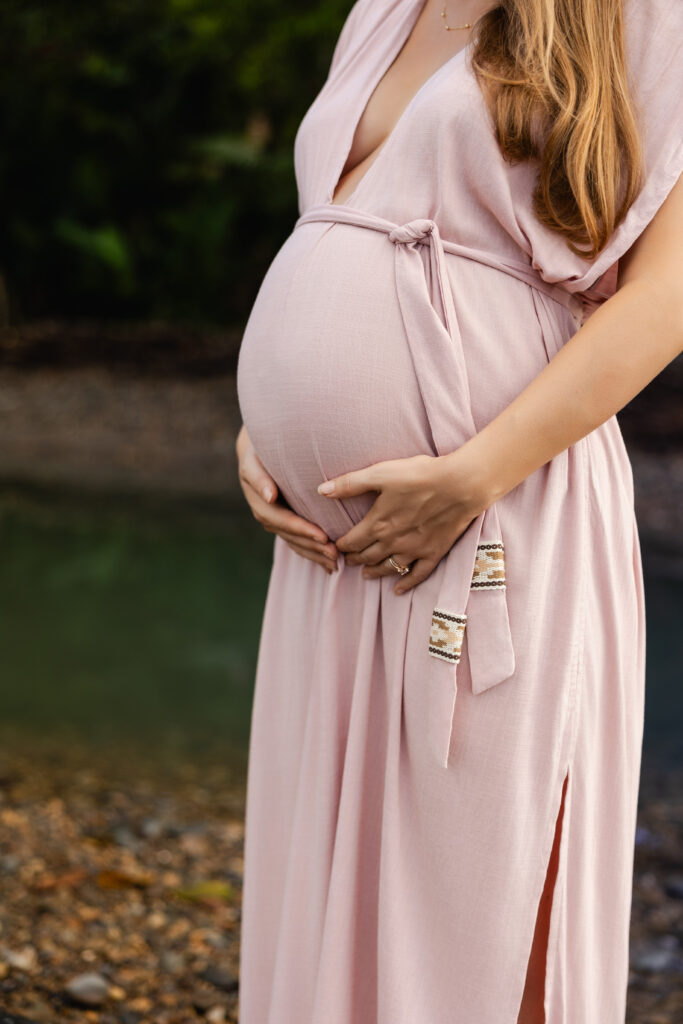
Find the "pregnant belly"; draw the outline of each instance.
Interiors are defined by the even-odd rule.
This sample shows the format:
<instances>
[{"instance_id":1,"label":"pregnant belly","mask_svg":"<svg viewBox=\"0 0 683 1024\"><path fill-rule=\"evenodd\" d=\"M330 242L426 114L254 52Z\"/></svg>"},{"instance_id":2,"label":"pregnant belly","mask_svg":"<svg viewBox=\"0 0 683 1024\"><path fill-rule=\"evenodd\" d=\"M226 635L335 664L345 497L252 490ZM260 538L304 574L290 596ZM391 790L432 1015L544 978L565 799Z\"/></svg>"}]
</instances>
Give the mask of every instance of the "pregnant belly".
<instances>
[{"instance_id":1,"label":"pregnant belly","mask_svg":"<svg viewBox=\"0 0 683 1024\"><path fill-rule=\"evenodd\" d=\"M341 502L320 497L315 489L322 480L384 460L433 452L429 428L397 300L394 279L393 245L380 233L343 224L311 223L299 226L285 242L266 273L247 322L238 358L237 391L242 418L257 454L294 511L318 523L335 540L364 515L376 496L372 493Z\"/></svg>"}]
</instances>

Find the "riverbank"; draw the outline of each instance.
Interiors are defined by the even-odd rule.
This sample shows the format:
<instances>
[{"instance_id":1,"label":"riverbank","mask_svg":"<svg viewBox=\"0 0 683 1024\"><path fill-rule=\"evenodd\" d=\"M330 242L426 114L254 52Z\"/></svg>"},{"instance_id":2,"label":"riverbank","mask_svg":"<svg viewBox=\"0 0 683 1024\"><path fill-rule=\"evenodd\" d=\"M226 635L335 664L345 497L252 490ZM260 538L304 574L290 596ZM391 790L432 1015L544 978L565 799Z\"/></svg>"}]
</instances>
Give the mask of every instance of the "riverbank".
<instances>
[{"instance_id":1,"label":"riverbank","mask_svg":"<svg viewBox=\"0 0 683 1024\"><path fill-rule=\"evenodd\" d=\"M0 430L4 442L0 449L0 479L86 491L190 497L220 502L241 502L234 445L241 421L234 378L240 336L234 331L206 331L163 324L135 325L60 324L51 322L0 331ZM618 415L633 467L638 521L643 540L680 544L683 528L683 357L677 359Z\"/></svg>"}]
</instances>

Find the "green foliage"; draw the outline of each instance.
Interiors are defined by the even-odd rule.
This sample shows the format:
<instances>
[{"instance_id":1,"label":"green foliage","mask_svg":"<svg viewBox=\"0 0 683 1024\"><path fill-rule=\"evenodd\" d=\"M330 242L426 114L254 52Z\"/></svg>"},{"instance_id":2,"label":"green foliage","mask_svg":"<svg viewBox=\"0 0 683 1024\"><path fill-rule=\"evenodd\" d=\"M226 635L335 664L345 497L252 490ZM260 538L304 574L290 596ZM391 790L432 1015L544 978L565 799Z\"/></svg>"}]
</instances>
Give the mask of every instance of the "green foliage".
<instances>
[{"instance_id":1,"label":"green foliage","mask_svg":"<svg viewBox=\"0 0 683 1024\"><path fill-rule=\"evenodd\" d=\"M202 322L243 322L270 259L291 229L297 208L291 149L298 123L326 77L333 46L351 0L326 0L312 7L303 0L254 4L244 0L103 0L92 6L57 0L3 0L0 10L0 186L4 205L0 243L0 271L7 285L13 321L51 315L182 318Z\"/></svg>"}]
</instances>

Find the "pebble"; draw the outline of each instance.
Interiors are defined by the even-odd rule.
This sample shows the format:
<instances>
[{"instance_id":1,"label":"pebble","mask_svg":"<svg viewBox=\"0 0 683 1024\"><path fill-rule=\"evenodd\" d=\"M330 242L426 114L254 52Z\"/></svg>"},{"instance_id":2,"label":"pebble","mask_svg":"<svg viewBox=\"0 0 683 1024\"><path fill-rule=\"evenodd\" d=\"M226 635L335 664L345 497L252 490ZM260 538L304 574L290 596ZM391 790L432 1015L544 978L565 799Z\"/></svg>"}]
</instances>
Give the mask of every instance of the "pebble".
<instances>
[{"instance_id":1,"label":"pebble","mask_svg":"<svg viewBox=\"0 0 683 1024\"><path fill-rule=\"evenodd\" d=\"M111 831L112 838L116 844L137 853L140 847L140 841L131 829L126 825L117 825Z\"/></svg>"},{"instance_id":2,"label":"pebble","mask_svg":"<svg viewBox=\"0 0 683 1024\"><path fill-rule=\"evenodd\" d=\"M175 838L192 835L199 836L204 836L209 830L208 823L199 821L201 822L184 823L176 822L168 823L166 831L169 836Z\"/></svg>"},{"instance_id":3,"label":"pebble","mask_svg":"<svg viewBox=\"0 0 683 1024\"><path fill-rule=\"evenodd\" d=\"M130 1008L141 1013L147 1013L153 1009L153 1001L147 996L140 996L130 1001Z\"/></svg>"},{"instance_id":4,"label":"pebble","mask_svg":"<svg viewBox=\"0 0 683 1024\"><path fill-rule=\"evenodd\" d=\"M153 840L158 839L161 837L164 831L164 825L161 820L153 818L144 818L140 826L140 831L144 838Z\"/></svg>"},{"instance_id":5,"label":"pebble","mask_svg":"<svg viewBox=\"0 0 683 1024\"><path fill-rule=\"evenodd\" d=\"M165 950L161 953L160 960L160 965L163 971L172 974L179 974L186 968L186 959L182 953L172 950Z\"/></svg>"},{"instance_id":6,"label":"pebble","mask_svg":"<svg viewBox=\"0 0 683 1024\"><path fill-rule=\"evenodd\" d=\"M683 875L674 875L665 877L664 885L665 891L669 897L679 900L683 900Z\"/></svg>"},{"instance_id":7,"label":"pebble","mask_svg":"<svg viewBox=\"0 0 683 1024\"><path fill-rule=\"evenodd\" d=\"M0 1024L52 1024L54 1017L53 1009L45 1000L38 996L27 996L22 1003L22 1015L18 1016L5 1012L0 1009Z\"/></svg>"},{"instance_id":8,"label":"pebble","mask_svg":"<svg viewBox=\"0 0 683 1024\"><path fill-rule=\"evenodd\" d=\"M87 972L72 979L65 987L66 994L74 1001L84 1006L96 1007L101 1005L107 1000L109 987L107 982L100 974L93 972Z\"/></svg>"},{"instance_id":9,"label":"pebble","mask_svg":"<svg viewBox=\"0 0 683 1024\"><path fill-rule=\"evenodd\" d=\"M672 962L672 955L668 950L653 948L644 950L637 954L633 959L633 964L638 970L652 972L664 972L670 969Z\"/></svg>"},{"instance_id":10,"label":"pebble","mask_svg":"<svg viewBox=\"0 0 683 1024\"><path fill-rule=\"evenodd\" d=\"M665 935L659 937L656 942L645 944L633 950L630 958L632 966L641 971L655 972L680 971L683 967L683 959L679 953L679 944L675 935Z\"/></svg>"},{"instance_id":11,"label":"pebble","mask_svg":"<svg viewBox=\"0 0 683 1024\"><path fill-rule=\"evenodd\" d=\"M6 964L13 968L26 972L30 972L34 970L37 965L37 956L35 948L31 946L26 946L20 950L5 950L3 954L3 958Z\"/></svg>"},{"instance_id":12,"label":"pebble","mask_svg":"<svg viewBox=\"0 0 683 1024\"><path fill-rule=\"evenodd\" d=\"M160 929L166 926L168 922L168 918L166 914L158 910L150 912L146 922L148 927L154 930Z\"/></svg>"},{"instance_id":13,"label":"pebble","mask_svg":"<svg viewBox=\"0 0 683 1024\"><path fill-rule=\"evenodd\" d=\"M201 972L200 977L204 980L223 991L228 992L232 992L237 990L239 986L239 982L237 977L231 973L217 966L210 964Z\"/></svg>"},{"instance_id":14,"label":"pebble","mask_svg":"<svg viewBox=\"0 0 683 1024\"><path fill-rule=\"evenodd\" d=\"M216 996L213 992L197 991L192 994L191 1000L193 1007L200 1013L205 1013L216 1004Z\"/></svg>"},{"instance_id":15,"label":"pebble","mask_svg":"<svg viewBox=\"0 0 683 1024\"><path fill-rule=\"evenodd\" d=\"M639 826L636 828L635 839L635 845L655 849L661 845L661 840L657 835L645 826Z\"/></svg>"}]
</instances>

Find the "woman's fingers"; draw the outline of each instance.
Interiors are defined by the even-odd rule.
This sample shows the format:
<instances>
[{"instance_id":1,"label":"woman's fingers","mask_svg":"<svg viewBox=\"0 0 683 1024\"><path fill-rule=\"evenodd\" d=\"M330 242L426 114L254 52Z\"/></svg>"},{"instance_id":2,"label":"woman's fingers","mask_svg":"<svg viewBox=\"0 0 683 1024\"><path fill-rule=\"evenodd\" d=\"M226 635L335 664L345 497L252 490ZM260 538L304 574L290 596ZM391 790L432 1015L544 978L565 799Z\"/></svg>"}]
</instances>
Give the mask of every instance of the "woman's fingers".
<instances>
[{"instance_id":1,"label":"woman's fingers","mask_svg":"<svg viewBox=\"0 0 683 1024\"><path fill-rule=\"evenodd\" d=\"M295 540L289 540L283 537L290 548L300 555L320 565L331 575L336 570L336 566L331 564L330 560L323 555L318 553L313 549L307 548Z\"/></svg>"},{"instance_id":2,"label":"woman's fingers","mask_svg":"<svg viewBox=\"0 0 683 1024\"><path fill-rule=\"evenodd\" d=\"M362 550L350 552L344 555L346 565L353 565L376 566L383 562L388 556L387 546L383 543L375 542L370 544Z\"/></svg>"},{"instance_id":3,"label":"woman's fingers","mask_svg":"<svg viewBox=\"0 0 683 1024\"><path fill-rule=\"evenodd\" d=\"M280 504L274 504L278 491L276 483L266 471L252 446L247 446L244 451L240 464L240 477L243 487L249 488L253 497L252 510L260 522L267 523L278 532L285 529L290 533L312 538L322 543L327 543L327 536L322 529ZM264 510L264 501L268 510Z\"/></svg>"},{"instance_id":4,"label":"woman's fingers","mask_svg":"<svg viewBox=\"0 0 683 1024\"><path fill-rule=\"evenodd\" d=\"M242 486L246 497L254 516L265 528L275 532L285 531L301 538L307 538L323 544L329 542L326 533L319 527L280 504L267 502L254 488L247 479L241 478Z\"/></svg>"},{"instance_id":5,"label":"woman's fingers","mask_svg":"<svg viewBox=\"0 0 683 1024\"><path fill-rule=\"evenodd\" d=\"M398 581L393 591L397 594L401 594L411 589L428 578L438 563L438 560L422 558L418 558L412 565L409 573L401 576L397 572ZM401 564L399 559L395 559Z\"/></svg>"},{"instance_id":6,"label":"woman's fingers","mask_svg":"<svg viewBox=\"0 0 683 1024\"><path fill-rule=\"evenodd\" d=\"M243 424L235 441L239 465L239 481L254 518L269 532L277 534L297 553L319 564L330 573L336 571L338 552L334 543L328 540L327 534L317 525L298 515L292 510L277 502L278 488L272 477L268 474L251 444L246 429Z\"/></svg>"},{"instance_id":7,"label":"woman's fingers","mask_svg":"<svg viewBox=\"0 0 683 1024\"><path fill-rule=\"evenodd\" d=\"M395 592L402 593L419 584L429 576L440 559L433 557L416 558L411 565L408 556L387 549L389 526L377 509L378 499L369 513L335 544L320 527L300 516L276 500L278 495L277 485L260 461L243 426L237 441L240 483L253 515L267 531L277 534L297 553L320 565L332 574L337 568L338 551L346 552L346 564L363 566L363 576L369 579L392 574L397 576ZM374 490L381 494L389 466L378 464L337 478L333 484L333 497L346 497ZM402 565L410 565L410 572L401 576L388 560L389 553Z\"/></svg>"},{"instance_id":8,"label":"woman's fingers","mask_svg":"<svg viewBox=\"0 0 683 1024\"><path fill-rule=\"evenodd\" d=\"M364 578L374 578L389 575L399 576L398 572L394 566L389 562L389 556L385 556L382 560L374 564L368 564L363 567L362 574ZM395 561L402 566L409 566L413 564L408 556L394 555Z\"/></svg>"},{"instance_id":9,"label":"woman's fingers","mask_svg":"<svg viewBox=\"0 0 683 1024\"><path fill-rule=\"evenodd\" d=\"M277 486L275 482L265 469L258 457L253 446L247 445L244 450L240 460L239 473L241 480L247 483L267 502L272 502L277 495Z\"/></svg>"},{"instance_id":10,"label":"woman's fingers","mask_svg":"<svg viewBox=\"0 0 683 1024\"><path fill-rule=\"evenodd\" d=\"M411 562L408 556L394 555L394 559L400 566L410 566L410 572L402 575L391 564L388 556L377 564L365 566L362 571L363 578L372 579L390 576L396 576L395 593L400 594L412 588L427 579L438 563L439 559L429 558L419 558Z\"/></svg>"},{"instance_id":11,"label":"woman's fingers","mask_svg":"<svg viewBox=\"0 0 683 1024\"><path fill-rule=\"evenodd\" d=\"M362 552L384 535L388 528L387 522L381 518L381 513L377 508L377 499L375 503L361 520L356 524L344 535L337 540L337 546L339 551L355 555Z\"/></svg>"},{"instance_id":12,"label":"woman's fingers","mask_svg":"<svg viewBox=\"0 0 683 1024\"><path fill-rule=\"evenodd\" d=\"M338 553L334 544L320 528L278 504L270 504L264 501L244 479L242 486L254 516L266 531L277 534L298 551L318 562L331 571L336 571Z\"/></svg>"},{"instance_id":13,"label":"woman's fingers","mask_svg":"<svg viewBox=\"0 0 683 1024\"><path fill-rule=\"evenodd\" d=\"M328 566L334 570L337 570L337 558L333 544L329 542L323 545L318 542L305 537L285 531L277 530L277 535L290 544L294 544L303 550L313 553L317 556L322 556Z\"/></svg>"}]
</instances>

